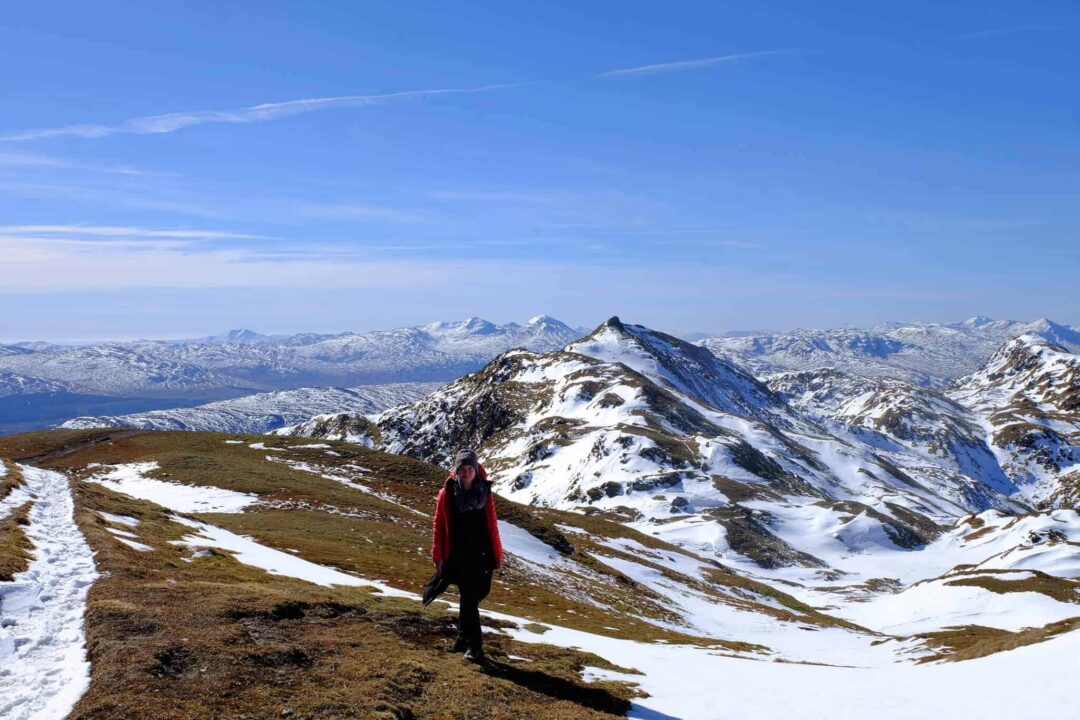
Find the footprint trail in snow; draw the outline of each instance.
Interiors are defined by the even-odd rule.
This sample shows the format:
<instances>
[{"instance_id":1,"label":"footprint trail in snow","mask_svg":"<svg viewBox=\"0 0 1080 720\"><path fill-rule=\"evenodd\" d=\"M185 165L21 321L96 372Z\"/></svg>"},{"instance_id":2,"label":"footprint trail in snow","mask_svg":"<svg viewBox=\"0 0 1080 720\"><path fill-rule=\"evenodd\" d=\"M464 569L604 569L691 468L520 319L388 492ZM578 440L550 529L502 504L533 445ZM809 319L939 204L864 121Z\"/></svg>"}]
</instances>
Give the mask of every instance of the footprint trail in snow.
<instances>
[{"instance_id":1,"label":"footprint trail in snow","mask_svg":"<svg viewBox=\"0 0 1080 720\"><path fill-rule=\"evenodd\" d=\"M29 513L30 525L23 529L33 545L35 558L25 572L17 573L12 582L0 582L0 716L6 720L55 720L66 716L88 687L90 665L87 659L84 626L84 615L88 590L98 576L91 549L74 521L74 502L67 477L59 473L22 465L28 495L37 497Z\"/></svg>"}]
</instances>

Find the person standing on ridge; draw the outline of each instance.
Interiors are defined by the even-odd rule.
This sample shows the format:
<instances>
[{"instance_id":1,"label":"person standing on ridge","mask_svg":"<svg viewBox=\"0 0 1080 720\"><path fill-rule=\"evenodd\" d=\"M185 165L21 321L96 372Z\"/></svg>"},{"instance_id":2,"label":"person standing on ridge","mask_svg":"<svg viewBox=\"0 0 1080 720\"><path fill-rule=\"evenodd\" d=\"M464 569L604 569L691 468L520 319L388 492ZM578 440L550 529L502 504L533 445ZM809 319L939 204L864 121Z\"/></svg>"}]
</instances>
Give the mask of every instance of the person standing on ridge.
<instances>
[{"instance_id":1,"label":"person standing on ridge","mask_svg":"<svg viewBox=\"0 0 1080 720\"><path fill-rule=\"evenodd\" d=\"M455 455L453 467L437 497L434 519L431 555L437 571L444 581L458 586L460 595L458 633L453 652L465 651L465 660L479 663L484 661L479 610L479 603L490 593L493 571L502 565L503 554L491 484L475 452L470 449L462 449Z\"/></svg>"}]
</instances>

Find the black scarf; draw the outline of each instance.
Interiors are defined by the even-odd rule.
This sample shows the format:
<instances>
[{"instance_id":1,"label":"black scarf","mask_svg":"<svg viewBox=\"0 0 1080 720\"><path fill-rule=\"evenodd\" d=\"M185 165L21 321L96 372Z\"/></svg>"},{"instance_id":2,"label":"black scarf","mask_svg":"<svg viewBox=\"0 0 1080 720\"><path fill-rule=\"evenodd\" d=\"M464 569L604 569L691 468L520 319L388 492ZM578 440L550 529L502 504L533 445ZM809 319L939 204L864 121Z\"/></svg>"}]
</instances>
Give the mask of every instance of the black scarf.
<instances>
[{"instance_id":1,"label":"black scarf","mask_svg":"<svg viewBox=\"0 0 1080 720\"><path fill-rule=\"evenodd\" d=\"M453 478L454 505L456 512L461 513L469 511L482 509L486 505L489 489L488 482L477 476L470 489L466 490L456 474Z\"/></svg>"}]
</instances>

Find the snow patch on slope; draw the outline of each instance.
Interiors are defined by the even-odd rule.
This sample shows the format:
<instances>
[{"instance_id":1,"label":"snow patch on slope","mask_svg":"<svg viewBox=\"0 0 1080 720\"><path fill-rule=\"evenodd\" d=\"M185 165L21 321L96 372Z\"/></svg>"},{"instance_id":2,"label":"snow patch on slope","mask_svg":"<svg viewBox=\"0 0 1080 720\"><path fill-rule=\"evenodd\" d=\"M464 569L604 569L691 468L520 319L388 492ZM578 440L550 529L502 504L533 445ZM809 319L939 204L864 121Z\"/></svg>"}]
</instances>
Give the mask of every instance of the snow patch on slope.
<instances>
[{"instance_id":1,"label":"snow patch on slope","mask_svg":"<svg viewBox=\"0 0 1080 720\"><path fill-rule=\"evenodd\" d=\"M150 501L167 508L184 513L237 513L259 501L257 495L202 485L187 485L145 477L147 473L159 469L159 464L155 461L111 465L108 471L88 477L86 481L100 484L111 490L136 498Z\"/></svg>"},{"instance_id":2,"label":"snow patch on slope","mask_svg":"<svg viewBox=\"0 0 1080 720\"><path fill-rule=\"evenodd\" d=\"M262 545L249 537L236 534L222 528L180 517L173 517L174 521L197 531L173 543L194 548L216 548L230 552L237 561L264 570L270 574L288 576L323 586L342 585L373 588L388 596L417 599L415 594L395 589L384 583L367 579L308 561L290 554Z\"/></svg>"}]
</instances>

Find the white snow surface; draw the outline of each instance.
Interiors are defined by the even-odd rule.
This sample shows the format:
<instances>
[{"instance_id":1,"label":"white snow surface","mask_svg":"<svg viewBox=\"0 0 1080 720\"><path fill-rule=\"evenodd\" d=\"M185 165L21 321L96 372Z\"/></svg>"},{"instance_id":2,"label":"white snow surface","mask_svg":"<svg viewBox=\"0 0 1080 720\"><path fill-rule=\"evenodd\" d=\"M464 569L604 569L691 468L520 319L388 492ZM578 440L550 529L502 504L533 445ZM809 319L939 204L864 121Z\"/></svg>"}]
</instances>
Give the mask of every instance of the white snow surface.
<instances>
[{"instance_id":1,"label":"white snow surface","mask_svg":"<svg viewBox=\"0 0 1080 720\"><path fill-rule=\"evenodd\" d=\"M628 717L643 720L683 719L688 720L868 720L909 720L913 718L983 718L994 720L1043 717L1069 718L1075 705L1075 663L1069 660L1080 654L1080 631L1040 643L966 662L925 665L891 665L864 667L836 667L727 658L724 651L697 647L645 643L606 637L549 625L542 635L520 627L506 631L519 641L578 648L598 655L619 666L640 671L643 675L593 671L592 675L638 683L650 696L635 700Z\"/></svg>"},{"instance_id":2,"label":"white snow surface","mask_svg":"<svg viewBox=\"0 0 1080 720\"><path fill-rule=\"evenodd\" d=\"M119 524L131 527L136 527L141 523L138 519L133 517L114 514L102 511L98 511L99 516L111 523L115 524Z\"/></svg>"},{"instance_id":3,"label":"white snow surface","mask_svg":"<svg viewBox=\"0 0 1080 720\"><path fill-rule=\"evenodd\" d=\"M973 586L949 586L948 581L959 579L959 575L916 584L899 593L877 595L864 602L849 603L833 613L860 625L893 635L908 635L967 625L992 627L1015 632L1025 628L1040 627L1057 621L1080 616L1080 603L1062 603L1038 592L1014 592L1000 593ZM1018 581L1022 578L1009 573L995 576L1005 581Z\"/></svg>"},{"instance_id":4,"label":"white snow surface","mask_svg":"<svg viewBox=\"0 0 1080 720\"><path fill-rule=\"evenodd\" d=\"M30 489L37 497L29 513L30 524L23 530L34 547L34 558L25 572L17 573L12 582L0 583L0 716L7 720L55 720L65 717L89 685L90 664L87 658L83 617L89 588L98 576L91 549L74 521L74 502L67 477L55 472L24 466L21 470Z\"/></svg>"},{"instance_id":5,"label":"white snow surface","mask_svg":"<svg viewBox=\"0 0 1080 720\"><path fill-rule=\"evenodd\" d=\"M505 552L529 564L534 571L542 571L554 569L572 570L571 564L558 552L554 548L538 539L523 529L504 520L498 520L500 538Z\"/></svg>"},{"instance_id":6,"label":"white snow surface","mask_svg":"<svg viewBox=\"0 0 1080 720\"><path fill-rule=\"evenodd\" d=\"M147 473L157 470L160 465L155 461L110 465L107 471L89 476L86 481L100 484L114 491L133 497L150 501L177 512L188 513L210 513L214 512L229 513L241 512L247 507L258 502L258 495L202 485L188 485L145 477Z\"/></svg>"},{"instance_id":7,"label":"white snow surface","mask_svg":"<svg viewBox=\"0 0 1080 720\"><path fill-rule=\"evenodd\" d=\"M121 537L117 537L116 540L140 552L152 552L153 548L139 542L127 539Z\"/></svg>"}]
</instances>

